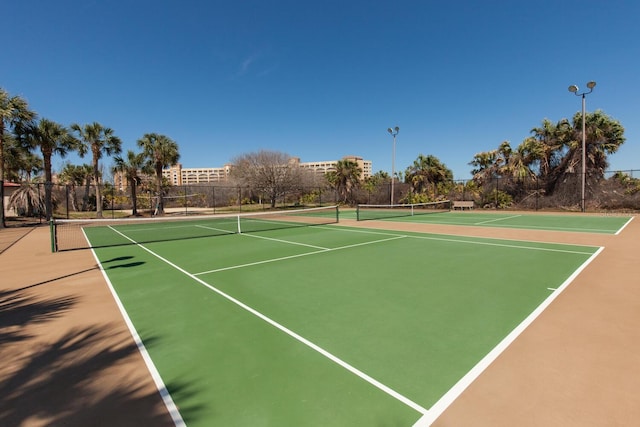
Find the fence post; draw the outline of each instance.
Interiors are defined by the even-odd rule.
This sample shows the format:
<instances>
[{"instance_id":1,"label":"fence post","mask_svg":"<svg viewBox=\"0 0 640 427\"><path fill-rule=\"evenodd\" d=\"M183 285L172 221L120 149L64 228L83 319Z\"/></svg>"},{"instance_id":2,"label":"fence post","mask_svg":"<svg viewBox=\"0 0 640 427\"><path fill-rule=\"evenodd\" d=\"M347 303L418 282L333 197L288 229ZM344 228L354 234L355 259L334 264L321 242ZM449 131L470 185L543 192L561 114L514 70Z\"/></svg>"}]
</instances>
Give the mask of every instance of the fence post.
<instances>
[{"instance_id":1,"label":"fence post","mask_svg":"<svg viewBox=\"0 0 640 427\"><path fill-rule=\"evenodd\" d=\"M69 191L69 185L65 185L65 190L66 214L66 218L69 219L69 196L70 198Z\"/></svg>"},{"instance_id":2,"label":"fence post","mask_svg":"<svg viewBox=\"0 0 640 427\"><path fill-rule=\"evenodd\" d=\"M536 206L536 211L538 211L539 207L539 199L540 195L539 190L539 180L537 176L535 177L536 183L536 202L535 200Z\"/></svg>"},{"instance_id":3,"label":"fence post","mask_svg":"<svg viewBox=\"0 0 640 427\"><path fill-rule=\"evenodd\" d=\"M50 223L50 232L51 248L51 252L53 253L57 252L56 232L55 227L56 227L54 219L52 217L49 223Z\"/></svg>"},{"instance_id":4,"label":"fence post","mask_svg":"<svg viewBox=\"0 0 640 427\"><path fill-rule=\"evenodd\" d=\"M42 207L42 202L41 204L42 199L40 187L40 183L37 183L36 188L37 188L38 198L38 217L40 224L42 221L42 211L41 213Z\"/></svg>"}]
</instances>

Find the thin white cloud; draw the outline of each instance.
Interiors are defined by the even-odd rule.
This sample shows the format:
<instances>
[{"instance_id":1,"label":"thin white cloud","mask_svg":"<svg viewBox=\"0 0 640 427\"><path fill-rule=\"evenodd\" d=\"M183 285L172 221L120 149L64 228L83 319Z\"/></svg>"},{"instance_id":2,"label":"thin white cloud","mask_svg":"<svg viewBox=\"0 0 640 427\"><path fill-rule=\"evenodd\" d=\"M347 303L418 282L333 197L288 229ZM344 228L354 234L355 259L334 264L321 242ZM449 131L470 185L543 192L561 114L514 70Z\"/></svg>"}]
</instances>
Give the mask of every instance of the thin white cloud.
<instances>
[{"instance_id":1,"label":"thin white cloud","mask_svg":"<svg viewBox=\"0 0 640 427\"><path fill-rule=\"evenodd\" d=\"M270 74L278 68L277 64L271 63L266 60L270 56L264 51L258 51L260 52L255 52L248 56L241 62L235 77L242 77L251 74L260 77Z\"/></svg>"},{"instance_id":2,"label":"thin white cloud","mask_svg":"<svg viewBox=\"0 0 640 427\"><path fill-rule=\"evenodd\" d=\"M238 74L239 76L244 75L249 71L249 69L254 62L259 58L259 54L252 54L252 55L248 57L243 61L242 61Z\"/></svg>"}]
</instances>

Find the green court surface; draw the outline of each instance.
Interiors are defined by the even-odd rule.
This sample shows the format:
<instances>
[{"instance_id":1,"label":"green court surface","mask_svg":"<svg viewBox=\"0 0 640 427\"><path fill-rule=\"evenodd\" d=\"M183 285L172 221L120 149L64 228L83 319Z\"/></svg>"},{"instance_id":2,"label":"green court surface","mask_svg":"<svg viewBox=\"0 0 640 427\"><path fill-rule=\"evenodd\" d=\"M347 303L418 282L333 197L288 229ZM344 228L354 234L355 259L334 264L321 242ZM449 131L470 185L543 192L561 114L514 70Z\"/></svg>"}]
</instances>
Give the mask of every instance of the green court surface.
<instances>
[{"instance_id":1,"label":"green court surface","mask_svg":"<svg viewBox=\"0 0 640 427\"><path fill-rule=\"evenodd\" d=\"M573 276L593 258L600 248L592 247L386 231L330 225L321 225L150 242L142 228L123 225L85 229L110 283L157 370L180 414L175 419L190 426L411 426L423 417L434 415L428 410L491 352L503 346L569 283ZM152 223L158 236L171 233ZM471 218L465 213L450 218ZM484 217L474 213L477 222Z\"/></svg>"},{"instance_id":2,"label":"green court surface","mask_svg":"<svg viewBox=\"0 0 640 427\"><path fill-rule=\"evenodd\" d=\"M586 215L576 214L529 214L504 212L460 211L418 213L414 215L397 215L390 211L388 217L381 213L379 218L373 218L377 214L372 212L372 219L461 226L473 226L555 231L614 234L618 233L630 220L631 216ZM340 214L344 217L356 219L355 211Z\"/></svg>"}]
</instances>

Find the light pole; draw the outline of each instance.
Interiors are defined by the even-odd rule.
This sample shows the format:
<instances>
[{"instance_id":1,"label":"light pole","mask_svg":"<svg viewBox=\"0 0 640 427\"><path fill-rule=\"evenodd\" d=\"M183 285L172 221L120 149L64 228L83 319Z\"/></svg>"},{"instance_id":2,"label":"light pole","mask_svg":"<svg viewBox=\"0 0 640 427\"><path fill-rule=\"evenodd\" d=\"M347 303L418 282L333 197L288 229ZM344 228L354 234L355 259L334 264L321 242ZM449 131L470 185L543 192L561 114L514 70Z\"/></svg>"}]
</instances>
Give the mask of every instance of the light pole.
<instances>
[{"instance_id":1,"label":"light pole","mask_svg":"<svg viewBox=\"0 0 640 427\"><path fill-rule=\"evenodd\" d=\"M586 172L586 125L585 121L586 111L586 102L585 98L587 94L591 93L596 85L596 81L589 81L587 84L588 92L578 93L579 89L578 86L574 85L569 86L568 90L576 95L582 97L582 168L581 191L581 211L585 212L586 209L585 200Z\"/></svg>"},{"instance_id":2,"label":"light pole","mask_svg":"<svg viewBox=\"0 0 640 427\"><path fill-rule=\"evenodd\" d=\"M395 153L396 141L396 137L400 129L397 125L395 128L388 128L388 132L392 135L393 139L392 163L391 186L390 204L393 205L394 201L394 191L395 169Z\"/></svg>"}]
</instances>

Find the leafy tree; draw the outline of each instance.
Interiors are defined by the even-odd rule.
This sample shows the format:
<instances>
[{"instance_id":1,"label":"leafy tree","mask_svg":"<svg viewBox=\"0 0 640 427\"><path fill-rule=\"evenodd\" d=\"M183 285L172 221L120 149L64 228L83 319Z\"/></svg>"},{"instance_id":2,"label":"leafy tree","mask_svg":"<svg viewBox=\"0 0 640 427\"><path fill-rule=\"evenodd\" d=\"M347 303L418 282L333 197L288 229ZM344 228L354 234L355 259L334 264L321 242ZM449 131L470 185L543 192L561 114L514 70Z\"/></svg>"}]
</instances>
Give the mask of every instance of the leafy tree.
<instances>
[{"instance_id":1,"label":"leafy tree","mask_svg":"<svg viewBox=\"0 0 640 427\"><path fill-rule=\"evenodd\" d=\"M164 215L164 206L162 186L163 180L162 172L165 167L169 167L176 164L180 157L178 144L167 136L154 133L147 133L142 138L137 141L138 146L143 149L143 152L147 159L147 167L151 168L155 173L156 187L156 191L158 198L157 215Z\"/></svg>"},{"instance_id":2,"label":"leafy tree","mask_svg":"<svg viewBox=\"0 0 640 427\"><path fill-rule=\"evenodd\" d=\"M475 168L471 171L473 179L483 184L501 176L505 173L504 166L508 163L512 150L509 141L503 141L498 149L493 150L486 152L477 153L469 164Z\"/></svg>"},{"instance_id":3,"label":"leafy tree","mask_svg":"<svg viewBox=\"0 0 640 427\"><path fill-rule=\"evenodd\" d=\"M563 148L566 138L566 131L569 125L566 121L562 121L556 124L545 118L540 127L533 128L531 131L532 136L522 141L528 148L531 154L532 168L538 175L540 179L546 182L552 171L559 164L563 156Z\"/></svg>"},{"instance_id":4,"label":"leafy tree","mask_svg":"<svg viewBox=\"0 0 640 427\"><path fill-rule=\"evenodd\" d=\"M80 210L84 211L89 210L91 204L90 199L91 189L92 183L94 179L94 167L88 164L83 164L82 167L85 173L85 179L84 183L85 187L83 198L82 209ZM96 207L92 207L93 210Z\"/></svg>"},{"instance_id":5,"label":"leafy tree","mask_svg":"<svg viewBox=\"0 0 640 427\"><path fill-rule=\"evenodd\" d=\"M5 178L10 181L17 182L29 181L43 171L43 162L41 158L32 152L19 141L11 134L6 134L4 140L5 170Z\"/></svg>"},{"instance_id":6,"label":"leafy tree","mask_svg":"<svg viewBox=\"0 0 640 427\"><path fill-rule=\"evenodd\" d=\"M82 157L89 151L92 153L92 164L96 198L96 215L99 219L103 217L102 209L101 182L101 178L99 161L105 153L107 155L120 154L122 141L116 136L111 128L103 127L100 123L94 122L83 126L75 123L71 125L71 130L76 133L78 137L82 142L79 146L79 152Z\"/></svg>"},{"instance_id":7,"label":"leafy tree","mask_svg":"<svg viewBox=\"0 0 640 427\"><path fill-rule=\"evenodd\" d=\"M624 193L627 195L632 195L640 192L640 179L631 177L629 174L618 171L608 180L616 183L624 188Z\"/></svg>"},{"instance_id":8,"label":"leafy tree","mask_svg":"<svg viewBox=\"0 0 640 427\"><path fill-rule=\"evenodd\" d=\"M43 158L43 167L45 174L45 207L46 219L50 220L53 215L52 190L52 157L55 153L64 158L69 151L78 148L79 141L72 136L67 128L57 123L42 117L37 123L33 123L25 128L24 136L23 137L29 148L40 148Z\"/></svg>"},{"instance_id":9,"label":"leafy tree","mask_svg":"<svg viewBox=\"0 0 640 427\"><path fill-rule=\"evenodd\" d=\"M575 188L582 175L582 113L578 112L574 115L572 123L565 119L553 124L545 119L541 128L532 129L534 142L530 138L522 143L539 144L533 156L539 163L539 169L538 176L547 193L552 194L567 189ZM604 177L604 172L608 166L607 156L616 152L624 142L624 129L620 123L599 110L585 115L586 133L586 187L591 188Z\"/></svg>"},{"instance_id":10,"label":"leafy tree","mask_svg":"<svg viewBox=\"0 0 640 427\"><path fill-rule=\"evenodd\" d=\"M249 187L265 195L273 209L276 205L277 199L285 194L289 191L300 188L301 184L306 182L306 174L294 161L288 154L282 152L261 150L262 151L247 153L233 159L234 168L231 171L232 178Z\"/></svg>"},{"instance_id":11,"label":"leafy tree","mask_svg":"<svg viewBox=\"0 0 640 427\"><path fill-rule=\"evenodd\" d=\"M473 167L471 171L474 180L481 185L486 183L499 176L500 163L498 160L498 150L492 150L484 152L476 153L469 165Z\"/></svg>"},{"instance_id":12,"label":"leafy tree","mask_svg":"<svg viewBox=\"0 0 640 427\"><path fill-rule=\"evenodd\" d=\"M128 149L126 159L118 155L114 157L115 164L113 168L114 172L122 172L127 179L130 191L132 203L132 215L138 215L137 206L137 187L140 183L141 179L139 173L144 166L147 159L144 153L137 153Z\"/></svg>"},{"instance_id":13,"label":"leafy tree","mask_svg":"<svg viewBox=\"0 0 640 427\"><path fill-rule=\"evenodd\" d=\"M344 203L348 203L353 202L353 190L359 187L360 183L360 177L362 172L357 163L348 159L338 160L336 164L336 170L327 173L326 176L329 183L337 192Z\"/></svg>"},{"instance_id":14,"label":"leafy tree","mask_svg":"<svg viewBox=\"0 0 640 427\"><path fill-rule=\"evenodd\" d=\"M26 101L18 96L10 96L4 89L0 88L0 228L5 228L4 203L4 190L5 168L4 140L6 135L6 131L22 124L27 123L34 119L36 114L29 109Z\"/></svg>"},{"instance_id":15,"label":"leafy tree","mask_svg":"<svg viewBox=\"0 0 640 427\"><path fill-rule=\"evenodd\" d=\"M495 150L476 154L469 164L474 167L472 173L476 182L481 185L500 177L504 182L502 187L509 190L511 194L516 194L523 189L523 184L530 179L537 179L547 195L573 192L582 175L582 112L574 114L572 123L565 119L553 123L545 118L540 126L531 130L532 136L528 137L514 150L506 140ZM600 111L585 114L586 132L586 187L591 188L604 177L604 173L608 165L607 156L616 152L624 141L624 129L620 123Z\"/></svg>"},{"instance_id":16,"label":"leafy tree","mask_svg":"<svg viewBox=\"0 0 640 427\"><path fill-rule=\"evenodd\" d=\"M381 186L390 181L389 174L383 171L379 171L372 175L365 178L362 184L362 186L368 194L369 198L368 203L372 203L371 199L371 195L378 192Z\"/></svg>"},{"instance_id":17,"label":"leafy tree","mask_svg":"<svg viewBox=\"0 0 640 427\"><path fill-rule=\"evenodd\" d=\"M600 110L593 113L587 113L585 116L586 138L586 174L587 182L592 184L604 177L604 173L608 165L607 156L616 152L625 141L624 133L624 129L620 122L611 118ZM573 138L568 144L567 163L571 165L577 165L581 162L582 152L582 117L581 113L576 113L573 118Z\"/></svg>"},{"instance_id":18,"label":"leafy tree","mask_svg":"<svg viewBox=\"0 0 640 427\"><path fill-rule=\"evenodd\" d=\"M92 170L91 166L87 165L75 165L67 163L63 168L58 177L61 182L69 186L71 195L71 199L72 209L76 212L80 210L78 205L77 196L77 187L84 184L88 180L89 184L91 182Z\"/></svg>"},{"instance_id":19,"label":"leafy tree","mask_svg":"<svg viewBox=\"0 0 640 427\"><path fill-rule=\"evenodd\" d=\"M413 192L418 194L426 192L431 184L435 189L441 183L449 182L453 180L453 172L449 169L436 157L432 155L425 156L420 154L410 167L405 170L405 182L411 184Z\"/></svg>"}]
</instances>

